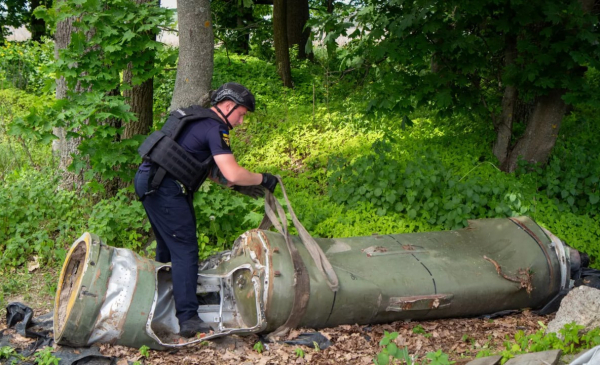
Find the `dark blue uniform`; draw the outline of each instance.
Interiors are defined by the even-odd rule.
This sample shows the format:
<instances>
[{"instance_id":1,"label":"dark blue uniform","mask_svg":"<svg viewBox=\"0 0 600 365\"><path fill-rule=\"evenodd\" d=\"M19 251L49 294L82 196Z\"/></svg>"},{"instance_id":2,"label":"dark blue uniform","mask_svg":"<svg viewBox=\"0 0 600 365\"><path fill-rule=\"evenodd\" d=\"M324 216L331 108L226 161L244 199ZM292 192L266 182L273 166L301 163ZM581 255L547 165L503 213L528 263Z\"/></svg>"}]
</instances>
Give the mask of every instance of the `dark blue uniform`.
<instances>
[{"instance_id":1,"label":"dark blue uniform","mask_svg":"<svg viewBox=\"0 0 600 365\"><path fill-rule=\"evenodd\" d=\"M198 248L195 213L193 207L193 192L188 191L168 173L157 190L143 199L143 204L156 237L156 261L165 263L172 262L173 291L176 308L176 314L180 324L197 315L198 303L196 292L198 268ZM229 144L229 132L227 126L220 121L212 119L205 119L189 124L182 132L177 140L181 146L196 157L198 161L205 161L208 157L222 154L232 154ZM149 179L153 170L151 162L144 162L136 174L134 182L136 194L141 198L149 189Z\"/></svg>"}]
</instances>

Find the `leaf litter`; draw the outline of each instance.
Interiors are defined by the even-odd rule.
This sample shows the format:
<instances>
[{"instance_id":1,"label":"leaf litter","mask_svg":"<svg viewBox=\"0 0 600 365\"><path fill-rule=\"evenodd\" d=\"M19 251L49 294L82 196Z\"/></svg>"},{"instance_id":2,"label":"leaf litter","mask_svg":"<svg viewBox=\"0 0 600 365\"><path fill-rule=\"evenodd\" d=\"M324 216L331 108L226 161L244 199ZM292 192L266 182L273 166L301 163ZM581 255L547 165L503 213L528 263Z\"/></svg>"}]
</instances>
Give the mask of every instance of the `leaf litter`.
<instances>
[{"instance_id":1,"label":"leaf litter","mask_svg":"<svg viewBox=\"0 0 600 365\"><path fill-rule=\"evenodd\" d=\"M171 364L197 365L212 364L226 365L275 364L353 364L364 365L373 363L373 359L380 350L379 341L384 337L384 331L400 333L395 342L400 347L407 347L409 354L420 359L424 357L426 353L441 350L449 355L450 360L455 360L457 365L465 364L474 359L478 352L485 349L493 353L501 352L506 337L513 338L515 333L520 330L531 335L540 329L539 322L546 325L554 316L539 316L527 311L519 313L491 320L481 318L445 319L426 321L399 321L388 324L372 325L344 325L318 330L332 342L332 346L323 350L318 350L304 346L292 346L281 343L267 343L261 353L256 352L253 347L260 339L258 335L241 336L230 336L167 351L149 351L149 357L142 359L141 363L148 365ZM128 347L102 344L99 351L104 355L122 358L132 361L140 360L139 350ZM314 331L310 329L299 329L291 332L285 340L292 340L301 333ZM304 357L298 357L294 351L299 347L304 351Z\"/></svg>"}]
</instances>

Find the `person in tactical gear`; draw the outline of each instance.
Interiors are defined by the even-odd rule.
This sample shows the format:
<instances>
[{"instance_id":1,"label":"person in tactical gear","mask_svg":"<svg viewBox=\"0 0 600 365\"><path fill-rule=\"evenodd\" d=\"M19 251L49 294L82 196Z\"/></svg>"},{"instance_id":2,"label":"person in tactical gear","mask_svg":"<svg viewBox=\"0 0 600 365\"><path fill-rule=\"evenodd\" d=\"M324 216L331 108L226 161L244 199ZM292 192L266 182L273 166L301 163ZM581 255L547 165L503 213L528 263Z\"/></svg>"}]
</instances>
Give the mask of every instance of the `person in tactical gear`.
<instances>
[{"instance_id":1,"label":"person in tactical gear","mask_svg":"<svg viewBox=\"0 0 600 365\"><path fill-rule=\"evenodd\" d=\"M156 261L165 263L172 262L173 293L181 337L192 337L198 332L207 333L211 328L198 317L198 300L196 296L198 265L198 247L195 215L193 205L193 194L207 177L255 198L264 195L265 188L273 193L279 180L269 172L261 174L250 172L238 164L230 148L229 131L242 123L246 114L255 110L255 98L248 89L237 83L230 82L221 86L212 94L210 110L196 105L173 111L162 129L151 134L138 149L144 161L139 167L134 180L135 191L142 202L156 237Z\"/></svg>"}]
</instances>

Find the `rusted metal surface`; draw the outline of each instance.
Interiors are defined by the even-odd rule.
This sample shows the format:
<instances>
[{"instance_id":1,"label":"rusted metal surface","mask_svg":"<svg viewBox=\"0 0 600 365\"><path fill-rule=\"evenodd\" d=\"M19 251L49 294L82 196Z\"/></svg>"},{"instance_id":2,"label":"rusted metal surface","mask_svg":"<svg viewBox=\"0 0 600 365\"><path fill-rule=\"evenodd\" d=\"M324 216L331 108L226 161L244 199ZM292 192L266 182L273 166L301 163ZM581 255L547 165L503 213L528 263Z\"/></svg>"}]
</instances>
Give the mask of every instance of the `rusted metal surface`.
<instances>
[{"instance_id":1,"label":"rusted metal surface","mask_svg":"<svg viewBox=\"0 0 600 365\"><path fill-rule=\"evenodd\" d=\"M411 296L407 297L391 297L386 311L397 311L424 310L436 309L446 307L451 305L453 294L436 294L434 295Z\"/></svg>"},{"instance_id":2,"label":"rusted metal surface","mask_svg":"<svg viewBox=\"0 0 600 365\"><path fill-rule=\"evenodd\" d=\"M544 254L546 258L548 266L549 274L548 278L550 283L554 281L554 270L548 250L546 246L534 232L517 218L507 218L510 220L521 228L526 232L537 242Z\"/></svg>"}]
</instances>

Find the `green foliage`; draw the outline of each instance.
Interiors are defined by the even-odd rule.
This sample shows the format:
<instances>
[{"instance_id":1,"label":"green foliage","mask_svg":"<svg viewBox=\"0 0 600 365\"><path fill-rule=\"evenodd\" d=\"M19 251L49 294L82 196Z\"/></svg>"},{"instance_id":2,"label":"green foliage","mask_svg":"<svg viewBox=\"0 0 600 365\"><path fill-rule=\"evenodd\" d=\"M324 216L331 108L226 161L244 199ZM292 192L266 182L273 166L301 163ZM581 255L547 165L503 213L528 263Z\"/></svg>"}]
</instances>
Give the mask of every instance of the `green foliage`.
<instances>
[{"instance_id":1,"label":"green foliage","mask_svg":"<svg viewBox=\"0 0 600 365\"><path fill-rule=\"evenodd\" d=\"M533 352L540 352L549 350L560 349L563 354L572 354L588 348L594 347L600 344L600 327L584 333L580 331L585 327L574 323L566 324L563 328L559 330L559 335L553 332L545 334L546 328L542 323L539 323L542 328L535 333L530 335L525 335L523 331L518 331L512 340L507 339L504 343L505 349L501 352L502 358L501 362L502 364L519 354ZM485 353L476 357L483 357L489 355Z\"/></svg>"},{"instance_id":2,"label":"green foliage","mask_svg":"<svg viewBox=\"0 0 600 365\"><path fill-rule=\"evenodd\" d=\"M393 146L398 145L398 141L390 139L375 142L372 147L372 152L350 161L343 157L334 158L329 168L332 172L329 181L331 188L328 195L336 202L354 207L359 203L370 203L381 217L392 211L406 214L410 220L417 218L430 224L448 229L465 227L468 219L475 217L501 217L525 215L530 211L530 206L525 201L519 184L503 179L500 171L487 178L475 176L460 176L444 165L443 160L436 152L426 149L413 152L414 158L403 163L394 158Z\"/></svg>"},{"instance_id":3,"label":"green foliage","mask_svg":"<svg viewBox=\"0 0 600 365\"><path fill-rule=\"evenodd\" d=\"M5 41L0 48L0 89L12 87L38 94L43 92L44 86L54 81L47 72L46 67L53 59L53 43L49 41L43 43L39 43L34 41L20 42L13 42Z\"/></svg>"},{"instance_id":4,"label":"green foliage","mask_svg":"<svg viewBox=\"0 0 600 365\"><path fill-rule=\"evenodd\" d=\"M157 50L156 56L160 65L164 65L165 71L155 75L153 81L153 96L154 100L153 107L153 127L155 130L161 128L168 117L170 105L175 85L176 69L179 49L175 47L171 47L165 46L163 49Z\"/></svg>"},{"instance_id":5,"label":"green foliage","mask_svg":"<svg viewBox=\"0 0 600 365\"><path fill-rule=\"evenodd\" d=\"M303 349L298 347L294 349L294 354L299 358L304 358L305 354L304 350Z\"/></svg>"},{"instance_id":6,"label":"green foliage","mask_svg":"<svg viewBox=\"0 0 600 365\"><path fill-rule=\"evenodd\" d=\"M432 365L450 365L455 363L455 361L451 361L448 359L448 355L444 353L440 350L435 351L437 352L430 352L426 354L425 358L427 358L430 362L427 364Z\"/></svg>"},{"instance_id":7,"label":"green foliage","mask_svg":"<svg viewBox=\"0 0 600 365\"><path fill-rule=\"evenodd\" d=\"M37 352L36 353L34 357L35 363L35 364L42 365L58 365L60 360L60 358L55 357L52 353L54 352L53 351L52 347L45 347L44 349Z\"/></svg>"},{"instance_id":8,"label":"green foliage","mask_svg":"<svg viewBox=\"0 0 600 365\"><path fill-rule=\"evenodd\" d=\"M149 352L150 348L147 346L143 345L143 346L139 348L139 352L142 357L147 358L149 357Z\"/></svg>"},{"instance_id":9,"label":"green foliage","mask_svg":"<svg viewBox=\"0 0 600 365\"><path fill-rule=\"evenodd\" d=\"M262 342L260 341L254 344L253 349L253 350L260 354L261 353L264 351L264 346Z\"/></svg>"},{"instance_id":10,"label":"green foliage","mask_svg":"<svg viewBox=\"0 0 600 365\"><path fill-rule=\"evenodd\" d=\"M144 209L140 201L136 199L132 199L132 193L123 188L114 197L102 200L96 204L90 212L87 226L89 231L99 235L106 243L116 247L122 247L131 249L135 251L141 251L145 242L144 239L147 235L150 228L150 224L146 217Z\"/></svg>"},{"instance_id":11,"label":"green foliage","mask_svg":"<svg viewBox=\"0 0 600 365\"><path fill-rule=\"evenodd\" d=\"M9 346L4 346L0 348L0 359L8 359L16 355L16 353L15 349Z\"/></svg>"},{"instance_id":12,"label":"green foliage","mask_svg":"<svg viewBox=\"0 0 600 365\"><path fill-rule=\"evenodd\" d=\"M204 259L214 254L229 248L238 236L245 231L257 227L260 223L264 214L263 200L253 200L246 196L212 183L205 183L201 189L201 193L196 193L194 204L197 222L197 232L199 239L200 259Z\"/></svg>"},{"instance_id":13,"label":"green foliage","mask_svg":"<svg viewBox=\"0 0 600 365\"><path fill-rule=\"evenodd\" d=\"M389 333L386 331L384 331L384 337L381 339L379 344L382 348L381 353L380 351L372 361L377 365L386 365L390 364L390 358L392 359L392 363L396 360L400 360L408 365L412 365L414 362L413 358L409 355L406 347L402 349L398 348L394 341L398 336L398 332Z\"/></svg>"},{"instance_id":14,"label":"green foliage","mask_svg":"<svg viewBox=\"0 0 600 365\"><path fill-rule=\"evenodd\" d=\"M346 34L355 41L344 49L343 68L368 68L376 81L369 85L372 97L369 107L376 111L387 110L404 113L423 105L433 105L446 113L458 111L481 115L498 114L504 88L508 85L516 86L522 100L530 100L537 95L544 95L552 88L563 88L576 92L582 89L582 66L597 66L600 61L600 51L596 45L598 33L598 13L582 11L580 4L561 0L548 1L541 4L520 1L507 4L491 0L472 3L459 0L440 2L415 1L409 2L388 2L373 0L358 1L358 8L325 15L312 21L332 54L335 49L337 36ZM505 51L514 47L514 63L505 64Z\"/></svg>"},{"instance_id":15,"label":"green foliage","mask_svg":"<svg viewBox=\"0 0 600 365\"><path fill-rule=\"evenodd\" d=\"M0 180L7 173L14 169L16 169L26 166L37 166L44 165L52 161L50 148L46 146L37 146L34 141L15 136L8 135L7 132L13 120L26 114L29 108L33 105L43 105L46 101L47 97L38 97L17 89L0 89Z\"/></svg>"},{"instance_id":16,"label":"green foliage","mask_svg":"<svg viewBox=\"0 0 600 365\"><path fill-rule=\"evenodd\" d=\"M32 254L38 255L41 264L54 264L61 263L65 256L64 243L72 241L73 237L80 235L83 230L80 212L83 208L81 202L74 192L57 189L59 178L55 172L48 168L40 171L24 168L19 170L15 170L8 174L1 183L0 196L0 204L3 208L0 214L0 266L7 267L16 267L26 262Z\"/></svg>"},{"instance_id":17,"label":"green foliage","mask_svg":"<svg viewBox=\"0 0 600 365\"><path fill-rule=\"evenodd\" d=\"M431 334L426 332L424 328L420 325L416 325L418 326L413 327L412 332L415 334L421 334L425 337L428 338L432 336Z\"/></svg>"},{"instance_id":18,"label":"green foliage","mask_svg":"<svg viewBox=\"0 0 600 365\"><path fill-rule=\"evenodd\" d=\"M53 128L65 128L68 139L77 138L82 140L78 147L80 153L74 155L71 169L77 172L84 171L87 181L100 174L105 180L117 177L129 180L133 174L130 163L140 161L136 151L141 139L120 140L120 135L125 124L136 119L120 92L151 78L160 72L165 64L173 63L170 57L157 58L156 53L164 47L154 39L161 27L171 22L172 12L153 3L138 4L130 0L99 1L56 2L53 9L37 8L36 13L48 22L55 23L71 18L75 19L73 26L75 30L71 35L68 47L59 51L59 59L51 64L50 71L57 77L63 77L67 87L66 99L57 100L52 107L32 111L28 116L15 122L12 130L21 136L47 142L55 138ZM133 76L131 85L121 81L121 73L130 67Z\"/></svg>"}]
</instances>

